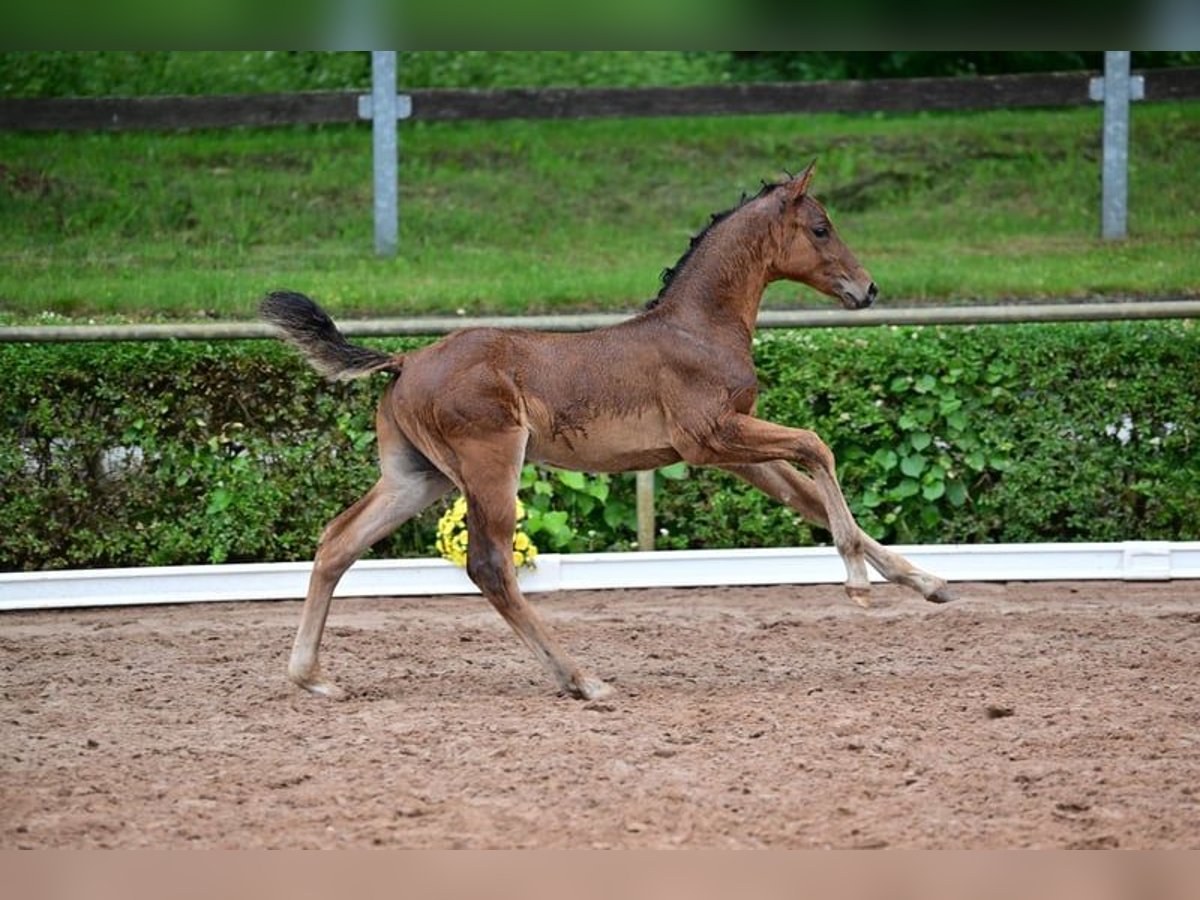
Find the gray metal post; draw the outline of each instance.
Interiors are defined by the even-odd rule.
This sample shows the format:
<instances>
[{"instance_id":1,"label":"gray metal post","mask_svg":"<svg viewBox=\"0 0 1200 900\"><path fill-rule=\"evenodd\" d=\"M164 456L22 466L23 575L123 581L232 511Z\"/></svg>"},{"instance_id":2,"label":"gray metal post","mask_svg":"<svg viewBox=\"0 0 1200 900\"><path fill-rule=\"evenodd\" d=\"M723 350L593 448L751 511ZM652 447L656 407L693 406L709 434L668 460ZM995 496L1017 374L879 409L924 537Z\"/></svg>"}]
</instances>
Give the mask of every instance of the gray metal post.
<instances>
[{"instance_id":1,"label":"gray metal post","mask_svg":"<svg viewBox=\"0 0 1200 900\"><path fill-rule=\"evenodd\" d=\"M398 248L399 213L398 208L398 121L396 59L396 51L372 51L372 82L371 109L373 144L375 247L377 255L394 257Z\"/></svg>"},{"instance_id":2,"label":"gray metal post","mask_svg":"<svg viewBox=\"0 0 1200 900\"><path fill-rule=\"evenodd\" d=\"M1127 236L1128 158L1130 106L1130 51L1105 51L1102 183L1102 238L1107 239L1121 239Z\"/></svg>"}]
</instances>

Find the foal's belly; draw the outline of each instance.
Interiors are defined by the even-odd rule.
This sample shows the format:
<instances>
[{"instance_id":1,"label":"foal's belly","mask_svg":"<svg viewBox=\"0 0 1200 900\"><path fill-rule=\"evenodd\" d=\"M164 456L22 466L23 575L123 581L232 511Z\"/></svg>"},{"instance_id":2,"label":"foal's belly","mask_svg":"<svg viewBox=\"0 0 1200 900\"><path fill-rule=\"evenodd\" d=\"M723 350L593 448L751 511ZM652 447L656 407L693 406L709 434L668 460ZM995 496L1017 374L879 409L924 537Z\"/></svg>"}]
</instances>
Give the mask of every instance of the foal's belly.
<instances>
[{"instance_id":1,"label":"foal's belly","mask_svg":"<svg viewBox=\"0 0 1200 900\"><path fill-rule=\"evenodd\" d=\"M569 469L599 472L614 472L654 468L679 461L680 456L671 445L665 424L660 417L648 415L593 420L568 426L563 424L531 429L526 455L527 460Z\"/></svg>"}]
</instances>

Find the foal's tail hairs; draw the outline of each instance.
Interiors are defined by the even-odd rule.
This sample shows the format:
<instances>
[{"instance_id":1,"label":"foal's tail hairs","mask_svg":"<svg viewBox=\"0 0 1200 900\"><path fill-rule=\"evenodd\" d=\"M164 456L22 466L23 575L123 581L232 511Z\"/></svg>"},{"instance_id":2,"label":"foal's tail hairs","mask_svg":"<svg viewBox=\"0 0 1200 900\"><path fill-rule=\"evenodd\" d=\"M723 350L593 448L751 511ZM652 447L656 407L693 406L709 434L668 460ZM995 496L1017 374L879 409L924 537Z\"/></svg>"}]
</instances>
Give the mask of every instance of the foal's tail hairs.
<instances>
[{"instance_id":1,"label":"foal's tail hairs","mask_svg":"<svg viewBox=\"0 0 1200 900\"><path fill-rule=\"evenodd\" d=\"M259 315L276 329L284 340L296 347L318 373L332 380L349 380L380 372L400 373L403 363L403 356L389 354L370 348L353 345L347 341L329 316L309 297L295 292L280 291L269 293L259 304Z\"/></svg>"}]
</instances>

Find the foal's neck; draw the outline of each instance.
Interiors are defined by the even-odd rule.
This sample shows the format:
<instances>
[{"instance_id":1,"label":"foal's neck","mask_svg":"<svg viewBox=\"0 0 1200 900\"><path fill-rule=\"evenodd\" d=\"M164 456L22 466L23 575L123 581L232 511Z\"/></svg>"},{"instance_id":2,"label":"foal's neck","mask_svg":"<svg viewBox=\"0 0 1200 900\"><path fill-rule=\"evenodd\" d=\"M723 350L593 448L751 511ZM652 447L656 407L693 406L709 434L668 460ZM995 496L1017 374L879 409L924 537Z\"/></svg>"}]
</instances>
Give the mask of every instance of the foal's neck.
<instances>
[{"instance_id":1,"label":"foal's neck","mask_svg":"<svg viewBox=\"0 0 1200 900\"><path fill-rule=\"evenodd\" d=\"M712 335L714 329L729 329L732 325L748 340L754 331L759 307L764 290L770 280L769 247L771 232L767 222L753 209L745 208L710 230L687 258L686 264L672 278L659 303L660 314L685 327L704 330Z\"/></svg>"}]
</instances>

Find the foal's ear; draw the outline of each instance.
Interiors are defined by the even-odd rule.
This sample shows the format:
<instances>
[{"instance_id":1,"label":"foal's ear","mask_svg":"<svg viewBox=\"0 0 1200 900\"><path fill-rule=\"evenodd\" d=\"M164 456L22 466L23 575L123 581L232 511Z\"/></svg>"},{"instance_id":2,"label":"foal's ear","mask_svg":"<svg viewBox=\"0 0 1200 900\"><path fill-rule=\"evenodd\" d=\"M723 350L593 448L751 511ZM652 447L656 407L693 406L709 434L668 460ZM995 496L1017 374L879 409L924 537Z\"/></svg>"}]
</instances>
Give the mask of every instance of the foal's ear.
<instances>
[{"instance_id":1,"label":"foal's ear","mask_svg":"<svg viewBox=\"0 0 1200 900\"><path fill-rule=\"evenodd\" d=\"M814 171L816 160L814 159L801 173L790 180L786 185L790 199L794 202L802 198L807 192Z\"/></svg>"}]
</instances>

